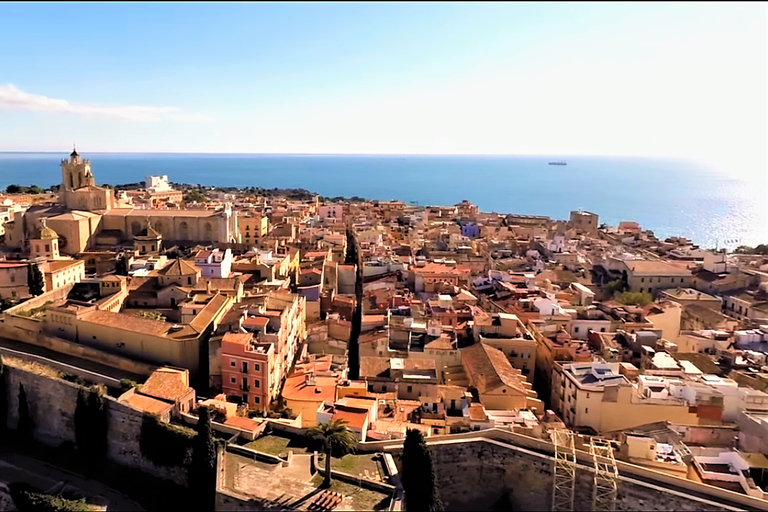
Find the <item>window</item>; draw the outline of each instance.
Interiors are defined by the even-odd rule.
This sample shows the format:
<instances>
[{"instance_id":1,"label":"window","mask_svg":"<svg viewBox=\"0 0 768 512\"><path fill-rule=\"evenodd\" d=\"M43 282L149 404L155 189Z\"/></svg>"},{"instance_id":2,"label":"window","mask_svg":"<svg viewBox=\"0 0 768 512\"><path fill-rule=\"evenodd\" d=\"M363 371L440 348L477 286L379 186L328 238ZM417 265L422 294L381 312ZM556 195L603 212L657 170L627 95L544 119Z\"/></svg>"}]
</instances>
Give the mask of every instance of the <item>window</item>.
<instances>
[{"instance_id":1,"label":"window","mask_svg":"<svg viewBox=\"0 0 768 512\"><path fill-rule=\"evenodd\" d=\"M188 277L187 281L189 282L187 283L191 285L192 283L192 278L190 277Z\"/></svg>"},{"instance_id":2,"label":"window","mask_svg":"<svg viewBox=\"0 0 768 512\"><path fill-rule=\"evenodd\" d=\"M260 404L260 397L256 396L254 398L254 404Z\"/></svg>"},{"instance_id":3,"label":"window","mask_svg":"<svg viewBox=\"0 0 768 512\"><path fill-rule=\"evenodd\" d=\"M50 249L50 248L49 244L45 244L45 250L47 253Z\"/></svg>"},{"instance_id":4,"label":"window","mask_svg":"<svg viewBox=\"0 0 768 512\"><path fill-rule=\"evenodd\" d=\"M387 387L386 385L382 385L382 392L386 392L387 391Z\"/></svg>"},{"instance_id":5,"label":"window","mask_svg":"<svg viewBox=\"0 0 768 512\"><path fill-rule=\"evenodd\" d=\"M231 377L231 383L234 384L236 383L236 379L235 377Z\"/></svg>"},{"instance_id":6,"label":"window","mask_svg":"<svg viewBox=\"0 0 768 512\"><path fill-rule=\"evenodd\" d=\"M254 363L254 371L258 372L260 371L260 367L259 363Z\"/></svg>"},{"instance_id":7,"label":"window","mask_svg":"<svg viewBox=\"0 0 768 512\"><path fill-rule=\"evenodd\" d=\"M260 381L258 380L254 380L254 387L256 388L260 388Z\"/></svg>"},{"instance_id":8,"label":"window","mask_svg":"<svg viewBox=\"0 0 768 512\"><path fill-rule=\"evenodd\" d=\"M639 293L641 293L645 290L641 287L639 291L641 292Z\"/></svg>"},{"instance_id":9,"label":"window","mask_svg":"<svg viewBox=\"0 0 768 512\"><path fill-rule=\"evenodd\" d=\"M574 330L575 333L578 333L579 331L579 327L575 327Z\"/></svg>"},{"instance_id":10,"label":"window","mask_svg":"<svg viewBox=\"0 0 768 512\"><path fill-rule=\"evenodd\" d=\"M12 283L15 283L15 276L12 275L10 279L11 284Z\"/></svg>"},{"instance_id":11,"label":"window","mask_svg":"<svg viewBox=\"0 0 768 512\"><path fill-rule=\"evenodd\" d=\"M644 278L641 278L641 282L645 283L644 282Z\"/></svg>"},{"instance_id":12,"label":"window","mask_svg":"<svg viewBox=\"0 0 768 512\"><path fill-rule=\"evenodd\" d=\"M237 366L236 365L236 361L232 360L231 362L230 360L230 365L233 367Z\"/></svg>"},{"instance_id":13,"label":"window","mask_svg":"<svg viewBox=\"0 0 768 512\"><path fill-rule=\"evenodd\" d=\"M585 408L585 414L588 413L588 408Z\"/></svg>"},{"instance_id":14,"label":"window","mask_svg":"<svg viewBox=\"0 0 768 512\"><path fill-rule=\"evenodd\" d=\"M600 332L605 332L606 330L604 327L600 329Z\"/></svg>"},{"instance_id":15,"label":"window","mask_svg":"<svg viewBox=\"0 0 768 512\"><path fill-rule=\"evenodd\" d=\"M410 393L413 391L412 387L413 386L409 385L407 387L407 392Z\"/></svg>"},{"instance_id":16,"label":"window","mask_svg":"<svg viewBox=\"0 0 768 512\"><path fill-rule=\"evenodd\" d=\"M242 371L243 373L247 373L248 371L248 363L246 362L242 362Z\"/></svg>"}]
</instances>

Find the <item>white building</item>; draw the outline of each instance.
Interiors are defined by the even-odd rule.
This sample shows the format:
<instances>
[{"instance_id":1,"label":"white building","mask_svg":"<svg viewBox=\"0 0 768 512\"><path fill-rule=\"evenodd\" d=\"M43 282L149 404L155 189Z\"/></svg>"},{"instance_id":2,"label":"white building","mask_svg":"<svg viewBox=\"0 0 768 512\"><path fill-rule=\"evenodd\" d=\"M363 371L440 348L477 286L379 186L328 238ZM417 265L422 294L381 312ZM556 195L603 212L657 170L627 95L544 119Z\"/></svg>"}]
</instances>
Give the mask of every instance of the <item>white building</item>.
<instances>
[{"instance_id":1,"label":"white building","mask_svg":"<svg viewBox=\"0 0 768 512\"><path fill-rule=\"evenodd\" d=\"M232 256L230 248L223 251L218 249L200 251L195 257L195 265L201 269L201 277L206 278L228 278L231 272L232 262Z\"/></svg>"}]
</instances>

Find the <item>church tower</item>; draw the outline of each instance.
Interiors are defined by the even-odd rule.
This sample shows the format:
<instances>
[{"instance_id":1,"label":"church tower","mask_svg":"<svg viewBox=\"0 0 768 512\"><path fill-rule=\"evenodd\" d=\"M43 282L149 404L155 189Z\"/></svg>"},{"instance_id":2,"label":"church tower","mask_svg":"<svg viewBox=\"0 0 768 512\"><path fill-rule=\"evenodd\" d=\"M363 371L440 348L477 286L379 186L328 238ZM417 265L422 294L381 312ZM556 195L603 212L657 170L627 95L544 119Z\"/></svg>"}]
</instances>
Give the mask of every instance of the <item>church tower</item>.
<instances>
[{"instance_id":1,"label":"church tower","mask_svg":"<svg viewBox=\"0 0 768 512\"><path fill-rule=\"evenodd\" d=\"M74 148L68 160L61 160L62 180L59 196L60 203L64 205L71 210L83 210L87 211L110 210L114 205L114 197L111 190L96 186L89 160L83 160Z\"/></svg>"},{"instance_id":2,"label":"church tower","mask_svg":"<svg viewBox=\"0 0 768 512\"><path fill-rule=\"evenodd\" d=\"M63 192L76 190L85 187L95 185L89 162L88 160L83 160L74 148L70 156L70 161L62 160L61 164L62 172L62 184L61 191Z\"/></svg>"}]
</instances>

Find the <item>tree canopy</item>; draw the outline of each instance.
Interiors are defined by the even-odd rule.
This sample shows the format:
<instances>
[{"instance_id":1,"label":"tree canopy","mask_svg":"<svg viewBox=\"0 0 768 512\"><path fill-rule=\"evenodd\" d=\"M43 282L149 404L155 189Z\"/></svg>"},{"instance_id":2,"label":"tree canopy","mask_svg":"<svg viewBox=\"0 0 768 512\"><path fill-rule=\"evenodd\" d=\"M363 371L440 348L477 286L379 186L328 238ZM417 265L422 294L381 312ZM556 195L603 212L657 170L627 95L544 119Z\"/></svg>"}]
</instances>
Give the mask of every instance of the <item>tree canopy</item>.
<instances>
[{"instance_id":1,"label":"tree canopy","mask_svg":"<svg viewBox=\"0 0 768 512\"><path fill-rule=\"evenodd\" d=\"M189 469L189 487L196 496L198 505L204 510L213 510L215 506L216 471L217 459L216 445L212 430L209 409L201 406L198 411L198 421L193 446L191 465Z\"/></svg>"},{"instance_id":2,"label":"tree canopy","mask_svg":"<svg viewBox=\"0 0 768 512\"><path fill-rule=\"evenodd\" d=\"M427 446L422 432L417 429L407 429L403 447L402 464L402 483L405 494L406 510L420 510L433 512L442 511L443 507L436 485L436 481L431 452Z\"/></svg>"},{"instance_id":3,"label":"tree canopy","mask_svg":"<svg viewBox=\"0 0 768 512\"><path fill-rule=\"evenodd\" d=\"M45 283L43 275L38 265L30 263L28 267L28 282L27 284L31 295L36 296L43 294L45 290Z\"/></svg>"},{"instance_id":4,"label":"tree canopy","mask_svg":"<svg viewBox=\"0 0 768 512\"><path fill-rule=\"evenodd\" d=\"M330 420L319 424L309 430L310 436L320 440L323 444L326 459L325 462L325 475L323 485L327 487L331 485L331 458L334 453L340 456L350 452L354 451L357 445L357 440L353 432L348 428L345 420L339 419L337 420Z\"/></svg>"},{"instance_id":5,"label":"tree canopy","mask_svg":"<svg viewBox=\"0 0 768 512\"><path fill-rule=\"evenodd\" d=\"M616 300L622 304L627 305L633 305L644 306L651 303L653 300L652 296L646 292L623 292L617 296Z\"/></svg>"},{"instance_id":6,"label":"tree canopy","mask_svg":"<svg viewBox=\"0 0 768 512\"><path fill-rule=\"evenodd\" d=\"M42 194L46 191L44 189L36 185L26 186L14 184L6 186L6 193L11 194Z\"/></svg>"}]
</instances>

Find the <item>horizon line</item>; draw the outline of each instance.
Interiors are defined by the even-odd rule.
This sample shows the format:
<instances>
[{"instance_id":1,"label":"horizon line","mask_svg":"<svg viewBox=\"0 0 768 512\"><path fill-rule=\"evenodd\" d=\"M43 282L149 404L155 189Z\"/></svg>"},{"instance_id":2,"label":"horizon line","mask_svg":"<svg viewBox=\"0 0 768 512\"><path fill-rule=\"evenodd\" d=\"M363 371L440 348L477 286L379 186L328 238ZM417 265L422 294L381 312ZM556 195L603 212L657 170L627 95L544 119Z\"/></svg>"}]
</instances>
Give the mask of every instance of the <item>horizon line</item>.
<instances>
[{"instance_id":1,"label":"horizon line","mask_svg":"<svg viewBox=\"0 0 768 512\"><path fill-rule=\"evenodd\" d=\"M445 156L490 157L545 157L549 158L592 157L632 158L703 161L693 157L626 154L596 153L577 153L573 154L559 153L465 153L381 153L351 152L235 152L167 151L88 151L83 154L165 155L221 155L306 156L387 156L401 157L406 156ZM68 150L61 151L53 150L0 150L0 154L70 154Z\"/></svg>"}]
</instances>

